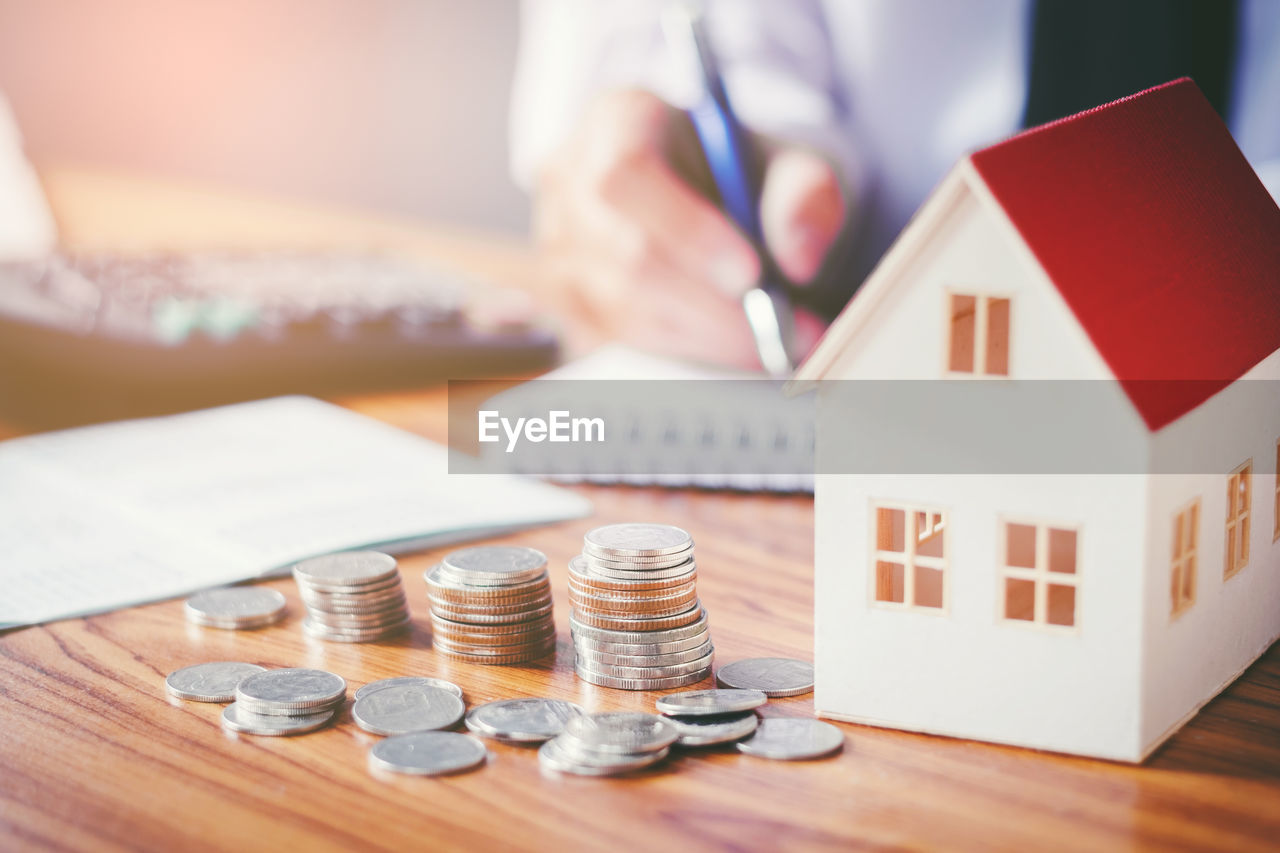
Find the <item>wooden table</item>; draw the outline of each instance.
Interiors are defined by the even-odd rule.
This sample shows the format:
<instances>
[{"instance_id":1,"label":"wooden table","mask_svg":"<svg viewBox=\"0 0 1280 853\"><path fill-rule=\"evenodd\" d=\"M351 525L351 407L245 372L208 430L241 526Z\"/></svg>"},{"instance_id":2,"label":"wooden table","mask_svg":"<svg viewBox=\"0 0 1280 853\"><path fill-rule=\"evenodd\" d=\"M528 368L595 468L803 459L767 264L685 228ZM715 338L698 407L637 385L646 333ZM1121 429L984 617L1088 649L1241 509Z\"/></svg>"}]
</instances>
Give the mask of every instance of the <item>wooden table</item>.
<instances>
[{"instance_id":1,"label":"wooden table","mask_svg":"<svg viewBox=\"0 0 1280 853\"><path fill-rule=\"evenodd\" d=\"M486 847L630 849L876 847L1012 849L1134 847L1261 850L1280 847L1280 646L1274 648L1141 768L846 724L843 754L815 762L769 762L722 749L683 754L657 769L613 781L542 774L531 749L492 743L485 768L445 779L375 778L366 770L366 751L375 740L342 716L338 726L297 738L229 737L219 727L220 706L167 700L162 681L169 671L201 660L245 660L269 666L316 666L338 672L354 686L391 675L431 674L457 681L471 704L515 695L568 698L594 709L651 710L654 695L595 688L575 679L568 639L565 566L589 524L627 520L674 522L691 530L697 541L700 593L708 609L719 663L759 654L810 657L812 650L812 501L804 498L618 488L582 488L597 506L594 519L547 527L498 540L535 546L550 555L558 601L559 646L554 661L531 667L487 667L448 661L430 647L422 570L439 557L439 550L403 559L404 576L419 627L401 641L362 645L328 644L303 637L297 592L290 581L271 582L290 599L290 616L280 626L242 633L186 625L177 600L0 634L0 847L124 849L474 849ZM202 222L203 234L264 236L246 223L276 219L275 234L341 243L343 233L467 262L468 251L498 275L503 257L524 265L522 249L435 231L68 170L45 171L69 240L86 244L151 234L153 246L200 242L168 219ZM444 390L343 399L345 405L438 440L446 433ZM765 715L811 714L811 696L770 701Z\"/></svg>"}]
</instances>

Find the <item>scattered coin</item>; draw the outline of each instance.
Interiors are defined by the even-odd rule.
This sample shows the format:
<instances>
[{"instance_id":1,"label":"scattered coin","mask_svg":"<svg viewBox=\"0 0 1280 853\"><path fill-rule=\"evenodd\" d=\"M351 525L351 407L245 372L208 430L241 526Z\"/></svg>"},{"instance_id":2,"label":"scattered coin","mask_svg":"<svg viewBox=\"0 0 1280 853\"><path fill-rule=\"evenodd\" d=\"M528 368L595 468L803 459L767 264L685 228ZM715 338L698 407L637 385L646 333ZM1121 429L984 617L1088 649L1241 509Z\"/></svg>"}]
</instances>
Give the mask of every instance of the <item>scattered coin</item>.
<instances>
[{"instance_id":1,"label":"scattered coin","mask_svg":"<svg viewBox=\"0 0 1280 853\"><path fill-rule=\"evenodd\" d=\"M543 744L538 751L539 764L543 767L557 772L591 776L606 776L623 774L645 768L660 762L669 755L670 746L651 752L628 755L616 753L607 753L584 749L565 736L561 735Z\"/></svg>"},{"instance_id":2,"label":"scattered coin","mask_svg":"<svg viewBox=\"0 0 1280 853\"><path fill-rule=\"evenodd\" d=\"M422 731L389 737L375 744L369 752L368 762L371 770L380 770L413 775L439 775L458 772L478 766L485 761L487 751L484 744L472 737L459 733L435 731Z\"/></svg>"},{"instance_id":3,"label":"scattered coin","mask_svg":"<svg viewBox=\"0 0 1280 853\"><path fill-rule=\"evenodd\" d=\"M555 651L555 632L552 594L545 555L535 549L510 546L480 546L453 552L425 573L433 630L433 646L444 655L476 663L499 665L523 663L545 657Z\"/></svg>"},{"instance_id":4,"label":"scattered coin","mask_svg":"<svg viewBox=\"0 0 1280 853\"><path fill-rule=\"evenodd\" d=\"M744 753L759 757L782 760L798 760L822 757L839 751L843 746L844 736L838 728L828 723L807 718L784 718L773 717L762 720L753 735L737 744L737 749Z\"/></svg>"},{"instance_id":5,"label":"scattered coin","mask_svg":"<svg viewBox=\"0 0 1280 853\"><path fill-rule=\"evenodd\" d=\"M666 719L658 715L639 712L608 712L570 717L565 723L563 736L572 740L583 748L601 752L628 754L657 751L674 743L679 737L678 729Z\"/></svg>"},{"instance_id":6,"label":"scattered coin","mask_svg":"<svg viewBox=\"0 0 1280 853\"><path fill-rule=\"evenodd\" d=\"M370 693L388 687L406 684L416 684L424 686L436 687L447 690L459 698L463 698L463 691L458 685L443 679L413 676L394 677L371 682L361 687L355 693L353 698L357 701Z\"/></svg>"},{"instance_id":7,"label":"scattered coin","mask_svg":"<svg viewBox=\"0 0 1280 853\"><path fill-rule=\"evenodd\" d=\"M360 643L384 639L404 631L410 623L410 615L396 560L389 555L374 551L356 551L331 554L302 561L294 566L293 573L302 600L308 611L302 629L309 636L328 641Z\"/></svg>"},{"instance_id":8,"label":"scattered coin","mask_svg":"<svg viewBox=\"0 0 1280 853\"><path fill-rule=\"evenodd\" d=\"M753 710L765 704L768 698L762 691L753 689L708 689L666 695L656 701L657 710L667 715L688 716L720 715Z\"/></svg>"},{"instance_id":9,"label":"scattered coin","mask_svg":"<svg viewBox=\"0 0 1280 853\"><path fill-rule=\"evenodd\" d=\"M414 732L446 729L456 725L462 718L465 710L464 701L447 689L419 684L402 684L374 691L356 700L351 710L352 718L360 728L377 735L398 735Z\"/></svg>"},{"instance_id":10,"label":"scattered coin","mask_svg":"<svg viewBox=\"0 0 1280 853\"><path fill-rule=\"evenodd\" d=\"M235 698L242 710L255 714L278 715L299 715L334 709L345 700L346 683L340 676L323 670L299 668L269 670L248 676L236 686Z\"/></svg>"},{"instance_id":11,"label":"scattered coin","mask_svg":"<svg viewBox=\"0 0 1280 853\"><path fill-rule=\"evenodd\" d=\"M251 629L273 624L283 618L286 607L286 599L279 591L265 587L249 586L239 586L207 590L191 597L184 603L184 612L188 621L201 626L228 629Z\"/></svg>"},{"instance_id":12,"label":"scattered coin","mask_svg":"<svg viewBox=\"0 0 1280 853\"><path fill-rule=\"evenodd\" d=\"M814 684L814 672L812 664L804 661L785 658L755 658L736 661L721 667L717 674L717 680L720 685L727 688L758 689L770 697L789 697L811 692Z\"/></svg>"},{"instance_id":13,"label":"scattered coin","mask_svg":"<svg viewBox=\"0 0 1280 853\"><path fill-rule=\"evenodd\" d=\"M259 714L248 711L236 701L225 708L222 714L222 726L227 730L239 733L266 736L278 736L298 734L313 731L326 725L335 717L335 710L329 709L313 713L291 715Z\"/></svg>"},{"instance_id":14,"label":"scattered coin","mask_svg":"<svg viewBox=\"0 0 1280 853\"><path fill-rule=\"evenodd\" d=\"M249 675L266 671L266 667L240 662L209 662L185 667L170 673L164 682L167 694L181 699L204 702L229 702L235 700L235 690L240 681Z\"/></svg>"},{"instance_id":15,"label":"scattered coin","mask_svg":"<svg viewBox=\"0 0 1280 853\"><path fill-rule=\"evenodd\" d=\"M686 531L669 525L635 523L608 525L593 529L584 536L583 553L570 562L569 598L572 608L570 623L575 652L575 669L581 679L602 686L636 690L659 689L696 684L710 674L713 650L704 609L698 600L692 538Z\"/></svg>"},{"instance_id":16,"label":"scattered coin","mask_svg":"<svg viewBox=\"0 0 1280 853\"><path fill-rule=\"evenodd\" d=\"M734 714L724 714L713 716L690 716L669 718L676 727L680 735L676 745L687 748L692 748L716 745L740 740L755 732L759 723L759 718L753 710Z\"/></svg>"},{"instance_id":17,"label":"scattered coin","mask_svg":"<svg viewBox=\"0 0 1280 853\"><path fill-rule=\"evenodd\" d=\"M567 701L539 698L518 698L490 702L471 709L466 716L466 726L472 731L483 736L512 742L527 743L543 742L561 734L568 719L585 713L580 706Z\"/></svg>"}]
</instances>

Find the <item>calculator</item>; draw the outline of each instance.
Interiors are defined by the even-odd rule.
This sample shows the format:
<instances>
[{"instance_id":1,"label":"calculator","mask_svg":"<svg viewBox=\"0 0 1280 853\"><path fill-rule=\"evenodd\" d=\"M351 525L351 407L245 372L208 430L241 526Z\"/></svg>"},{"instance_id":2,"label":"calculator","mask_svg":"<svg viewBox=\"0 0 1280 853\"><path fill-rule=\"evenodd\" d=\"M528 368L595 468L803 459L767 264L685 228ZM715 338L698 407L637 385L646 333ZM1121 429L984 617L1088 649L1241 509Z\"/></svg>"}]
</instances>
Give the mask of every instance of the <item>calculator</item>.
<instances>
[{"instance_id":1,"label":"calculator","mask_svg":"<svg viewBox=\"0 0 1280 853\"><path fill-rule=\"evenodd\" d=\"M38 425L63 425L184 410L294 392L321 395L419 386L446 379L526 375L553 364L558 353L555 333L538 323L479 326L467 318L467 301L482 285L446 271L382 255L311 252L226 252L194 254L55 253L38 259L0 261L0 409L19 420Z\"/></svg>"}]
</instances>

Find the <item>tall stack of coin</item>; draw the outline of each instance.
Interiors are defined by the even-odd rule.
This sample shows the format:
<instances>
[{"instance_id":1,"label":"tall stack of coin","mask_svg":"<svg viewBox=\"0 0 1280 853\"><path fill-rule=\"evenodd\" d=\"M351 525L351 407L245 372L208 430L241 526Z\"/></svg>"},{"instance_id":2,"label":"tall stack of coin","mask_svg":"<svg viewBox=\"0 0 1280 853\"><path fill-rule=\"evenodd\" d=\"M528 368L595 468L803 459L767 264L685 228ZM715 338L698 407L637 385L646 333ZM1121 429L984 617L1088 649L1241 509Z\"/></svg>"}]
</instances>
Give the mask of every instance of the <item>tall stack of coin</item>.
<instances>
[{"instance_id":1,"label":"tall stack of coin","mask_svg":"<svg viewBox=\"0 0 1280 853\"><path fill-rule=\"evenodd\" d=\"M535 549L511 546L481 546L454 551L425 573L431 612L434 648L447 656L484 664L516 664L541 658L555 650L552 595L545 555Z\"/></svg>"},{"instance_id":2,"label":"tall stack of coin","mask_svg":"<svg viewBox=\"0 0 1280 853\"><path fill-rule=\"evenodd\" d=\"M332 554L305 560L292 569L302 600L309 612L302 626L309 635L322 639L343 642L366 642L381 639L403 630L409 623L410 616L396 560L387 554L373 551L358 551Z\"/></svg>"},{"instance_id":3,"label":"tall stack of coin","mask_svg":"<svg viewBox=\"0 0 1280 853\"><path fill-rule=\"evenodd\" d=\"M580 678L600 686L634 690L673 688L697 683L710 675L713 650L705 613L698 599L692 537L679 527L656 524L616 524L593 529L584 536L584 552L570 562L569 598L573 606L570 620L575 652L575 667Z\"/></svg>"}]
</instances>

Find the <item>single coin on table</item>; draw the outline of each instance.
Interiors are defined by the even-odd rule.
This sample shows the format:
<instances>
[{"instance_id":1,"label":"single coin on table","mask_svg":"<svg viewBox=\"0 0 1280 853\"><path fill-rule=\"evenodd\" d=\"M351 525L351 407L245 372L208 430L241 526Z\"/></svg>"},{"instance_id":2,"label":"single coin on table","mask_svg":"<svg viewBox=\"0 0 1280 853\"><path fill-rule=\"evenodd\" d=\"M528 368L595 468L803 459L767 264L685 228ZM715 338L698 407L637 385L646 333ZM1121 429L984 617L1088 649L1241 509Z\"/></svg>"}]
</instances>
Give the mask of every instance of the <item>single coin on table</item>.
<instances>
[{"instance_id":1,"label":"single coin on table","mask_svg":"<svg viewBox=\"0 0 1280 853\"><path fill-rule=\"evenodd\" d=\"M762 720L753 735L737 744L737 750L758 757L781 760L800 760L822 757L837 752L843 747L844 739L843 733L835 726L821 721L805 718L784 718L773 717Z\"/></svg>"},{"instance_id":2,"label":"single coin on table","mask_svg":"<svg viewBox=\"0 0 1280 853\"><path fill-rule=\"evenodd\" d=\"M413 775L438 775L458 772L475 767L484 762L487 752L483 743L470 736L451 732L428 731L409 733L386 738L373 746L369 753L368 762L371 770L380 770Z\"/></svg>"},{"instance_id":3,"label":"single coin on table","mask_svg":"<svg viewBox=\"0 0 1280 853\"><path fill-rule=\"evenodd\" d=\"M458 685L443 679L428 677L407 676L387 678L368 683L358 689L353 696L357 701L370 693L389 687L407 684L414 684L444 689L452 693L459 698L463 698L463 691Z\"/></svg>"},{"instance_id":4,"label":"single coin on table","mask_svg":"<svg viewBox=\"0 0 1280 853\"><path fill-rule=\"evenodd\" d=\"M198 593L185 601L184 610L187 620L200 626L231 629L244 629L262 627L279 621L285 613L286 599L279 591L270 588L251 586L239 586L208 590Z\"/></svg>"},{"instance_id":5,"label":"single coin on table","mask_svg":"<svg viewBox=\"0 0 1280 853\"><path fill-rule=\"evenodd\" d=\"M676 745L687 748L704 747L737 741L750 735L757 730L759 718L753 710L745 712L706 716L670 717L671 722L676 726L680 735Z\"/></svg>"},{"instance_id":6,"label":"single coin on table","mask_svg":"<svg viewBox=\"0 0 1280 853\"><path fill-rule=\"evenodd\" d=\"M225 708L222 715L222 727L233 732L263 736L286 736L313 731L326 725L335 717L335 711L329 709L314 713L291 715L273 715L259 714L248 711L235 702Z\"/></svg>"},{"instance_id":7,"label":"single coin on table","mask_svg":"<svg viewBox=\"0 0 1280 853\"><path fill-rule=\"evenodd\" d=\"M546 741L561 734L568 719L584 714L584 710L575 703L559 700L540 698L517 698L490 702L471 709L466 716L466 726L472 731L483 736L517 743L537 743Z\"/></svg>"},{"instance_id":8,"label":"single coin on table","mask_svg":"<svg viewBox=\"0 0 1280 853\"><path fill-rule=\"evenodd\" d=\"M466 707L460 698L447 689L417 684L403 684L374 691L356 700L351 710L352 718L360 728L377 735L397 735L423 731L446 729L456 725L463 716Z\"/></svg>"},{"instance_id":9,"label":"single coin on table","mask_svg":"<svg viewBox=\"0 0 1280 853\"><path fill-rule=\"evenodd\" d=\"M266 671L265 667L249 663L235 662L208 662L185 667L170 673L165 679L165 689L169 695L185 700L205 702L229 702L234 700L236 687L246 676Z\"/></svg>"},{"instance_id":10,"label":"single coin on table","mask_svg":"<svg viewBox=\"0 0 1280 853\"><path fill-rule=\"evenodd\" d=\"M814 671L812 663L788 658L755 658L736 661L720 668L716 675L717 683L726 688L758 689L769 697L789 697L811 692L814 684Z\"/></svg>"},{"instance_id":11,"label":"single coin on table","mask_svg":"<svg viewBox=\"0 0 1280 853\"><path fill-rule=\"evenodd\" d=\"M756 689L729 688L690 691L663 696L656 701L656 709L664 714L684 716L720 715L752 710L765 704L769 697L763 692Z\"/></svg>"}]
</instances>

